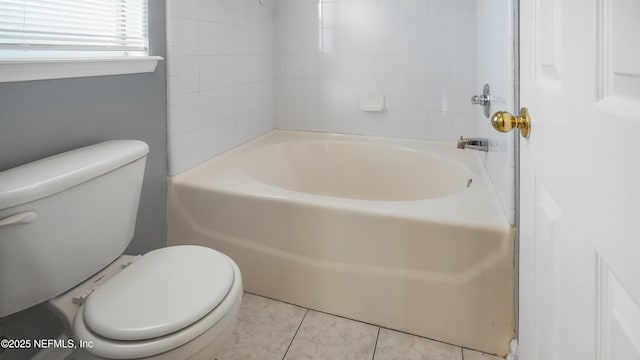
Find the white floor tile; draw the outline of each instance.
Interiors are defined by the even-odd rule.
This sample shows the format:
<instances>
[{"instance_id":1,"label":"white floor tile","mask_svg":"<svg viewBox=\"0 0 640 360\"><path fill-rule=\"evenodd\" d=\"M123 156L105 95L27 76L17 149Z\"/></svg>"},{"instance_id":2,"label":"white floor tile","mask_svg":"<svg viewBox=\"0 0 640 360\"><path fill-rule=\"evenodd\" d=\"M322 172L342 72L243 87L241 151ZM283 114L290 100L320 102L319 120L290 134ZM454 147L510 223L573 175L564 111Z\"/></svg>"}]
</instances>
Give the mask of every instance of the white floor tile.
<instances>
[{"instance_id":1,"label":"white floor tile","mask_svg":"<svg viewBox=\"0 0 640 360\"><path fill-rule=\"evenodd\" d=\"M386 329L381 329L378 341L374 360L462 360L462 349L459 347L442 343L424 338L403 333Z\"/></svg>"},{"instance_id":2,"label":"white floor tile","mask_svg":"<svg viewBox=\"0 0 640 360\"><path fill-rule=\"evenodd\" d=\"M472 350L466 349L464 349L463 352L464 360L504 360L503 358L491 355L486 354Z\"/></svg>"},{"instance_id":3,"label":"white floor tile","mask_svg":"<svg viewBox=\"0 0 640 360\"><path fill-rule=\"evenodd\" d=\"M363 323L309 310L286 356L285 360L360 360L372 360L378 330L377 327Z\"/></svg>"},{"instance_id":4,"label":"white floor tile","mask_svg":"<svg viewBox=\"0 0 640 360\"><path fill-rule=\"evenodd\" d=\"M293 338L307 310L303 308L250 294L245 294L242 302L237 324L223 352L217 356L217 360L242 360L246 359L265 360L281 360Z\"/></svg>"}]
</instances>

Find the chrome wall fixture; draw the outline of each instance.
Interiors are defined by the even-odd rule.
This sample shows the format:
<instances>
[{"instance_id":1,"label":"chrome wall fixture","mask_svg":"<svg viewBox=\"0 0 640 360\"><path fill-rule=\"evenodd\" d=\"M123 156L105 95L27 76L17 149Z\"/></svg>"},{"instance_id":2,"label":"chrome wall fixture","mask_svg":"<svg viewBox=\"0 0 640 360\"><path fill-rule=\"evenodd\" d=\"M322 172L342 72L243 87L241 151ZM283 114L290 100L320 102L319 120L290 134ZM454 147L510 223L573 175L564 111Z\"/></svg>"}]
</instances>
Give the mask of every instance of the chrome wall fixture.
<instances>
[{"instance_id":1,"label":"chrome wall fixture","mask_svg":"<svg viewBox=\"0 0 640 360\"><path fill-rule=\"evenodd\" d=\"M488 152L489 148L489 140L486 138L465 138L461 135L457 143L457 149L471 149L481 151Z\"/></svg>"},{"instance_id":2,"label":"chrome wall fixture","mask_svg":"<svg viewBox=\"0 0 640 360\"><path fill-rule=\"evenodd\" d=\"M471 103L475 105L481 105L483 108L484 116L489 119L491 112L490 113L491 97L491 93L489 84L485 84L483 88L483 95L476 95L471 97Z\"/></svg>"}]
</instances>

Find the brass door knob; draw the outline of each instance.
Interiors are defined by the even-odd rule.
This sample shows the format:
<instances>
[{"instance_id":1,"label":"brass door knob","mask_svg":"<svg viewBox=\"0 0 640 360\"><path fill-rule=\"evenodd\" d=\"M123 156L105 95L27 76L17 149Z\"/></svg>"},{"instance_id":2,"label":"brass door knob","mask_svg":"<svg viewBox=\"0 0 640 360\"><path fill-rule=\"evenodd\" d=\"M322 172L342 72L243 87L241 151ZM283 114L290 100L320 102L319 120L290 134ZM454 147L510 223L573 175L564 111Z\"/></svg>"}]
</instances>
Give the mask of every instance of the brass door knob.
<instances>
[{"instance_id":1,"label":"brass door knob","mask_svg":"<svg viewBox=\"0 0 640 360\"><path fill-rule=\"evenodd\" d=\"M521 134L524 138L528 138L530 134L531 130L531 122L529 112L527 108L523 107L520 112L519 116L514 116L508 112L497 112L492 116L491 121L493 128L501 132L508 132L516 128L520 129Z\"/></svg>"}]
</instances>

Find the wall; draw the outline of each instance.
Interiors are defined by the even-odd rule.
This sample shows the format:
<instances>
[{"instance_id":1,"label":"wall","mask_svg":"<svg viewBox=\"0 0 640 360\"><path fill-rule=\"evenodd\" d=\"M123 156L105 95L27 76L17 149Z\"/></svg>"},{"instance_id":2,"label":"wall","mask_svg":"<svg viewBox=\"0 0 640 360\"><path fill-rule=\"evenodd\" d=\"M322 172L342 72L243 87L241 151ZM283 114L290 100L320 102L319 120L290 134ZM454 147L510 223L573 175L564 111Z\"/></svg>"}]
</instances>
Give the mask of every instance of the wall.
<instances>
[{"instance_id":1,"label":"wall","mask_svg":"<svg viewBox=\"0 0 640 360\"><path fill-rule=\"evenodd\" d=\"M491 112L502 111L508 111L514 114L514 90L517 84L514 78L514 54L513 5L511 0L477 0L477 29L476 33L477 47L477 77L476 88L480 89L486 83L490 84L492 91L492 103ZM494 187L509 220L514 223L515 213L514 132L505 134L496 131L491 127L489 119L485 118L479 108L475 112L476 122L476 133L480 137L490 138L490 151L483 156L487 170L493 182ZM495 21L501 18L505 21Z\"/></svg>"},{"instance_id":2,"label":"wall","mask_svg":"<svg viewBox=\"0 0 640 360\"><path fill-rule=\"evenodd\" d=\"M160 62L155 73L9 83L0 83L0 171L4 170L54 154L110 139L139 139L148 143L150 147L134 239L126 252L130 254L140 254L166 245L166 218L165 211L167 164L166 131L166 74L164 62ZM58 323L39 306L2 319L0 333L13 338L52 338L61 330ZM153 0L149 2L150 50L152 55L165 56L165 0ZM0 355L4 359L30 359L28 351L8 351Z\"/></svg>"},{"instance_id":3,"label":"wall","mask_svg":"<svg viewBox=\"0 0 640 360\"><path fill-rule=\"evenodd\" d=\"M447 140L457 139L461 135L474 135L474 109L468 100L478 89L475 83L475 42L476 0L332 0L326 1L290 0L278 0L276 18L276 122L277 128ZM377 93L386 95L386 106L384 112L370 113L359 111L359 94Z\"/></svg>"},{"instance_id":4,"label":"wall","mask_svg":"<svg viewBox=\"0 0 640 360\"><path fill-rule=\"evenodd\" d=\"M483 157L506 213L512 221L514 211L513 138L491 130L479 107L470 105L469 96L480 93L484 83L489 82L494 90L494 111L513 108L513 83L511 1L504 0L278 0L261 7L256 0L170 0L168 9L169 75L169 128L170 174L176 174L273 128L290 129L446 140L456 140L460 135L490 137L490 152ZM386 98L385 111L376 113L359 111L359 95L381 92Z\"/></svg>"},{"instance_id":5,"label":"wall","mask_svg":"<svg viewBox=\"0 0 640 360\"><path fill-rule=\"evenodd\" d=\"M286 129L349 133L372 135L423 138L435 140L456 140L460 135L490 138L490 151L482 156L506 215L513 224L515 211L513 134L500 134L491 128L489 120L483 116L481 107L470 105L469 97L482 92L483 85L489 82L493 91L492 112L503 110L513 111L514 78L512 0L331 0L319 2L314 0L277 0L275 23L275 97L276 127ZM384 94L386 98L385 111L377 113L359 111L359 94Z\"/></svg>"},{"instance_id":6,"label":"wall","mask_svg":"<svg viewBox=\"0 0 640 360\"><path fill-rule=\"evenodd\" d=\"M58 153L110 139L141 139L149 144L151 152L148 156L135 236L127 252L133 254L143 253L166 245L165 201L167 168L166 131L166 74L164 62L160 61L154 73L8 83L0 83L0 171ZM150 31L150 51L152 55L165 56L165 18L164 1L149 1Z\"/></svg>"},{"instance_id":7,"label":"wall","mask_svg":"<svg viewBox=\"0 0 640 360\"><path fill-rule=\"evenodd\" d=\"M261 6L257 0L168 0L167 13L168 69L168 113L169 171L171 175L179 173L244 142L273 129L273 6L269 3Z\"/></svg>"}]
</instances>

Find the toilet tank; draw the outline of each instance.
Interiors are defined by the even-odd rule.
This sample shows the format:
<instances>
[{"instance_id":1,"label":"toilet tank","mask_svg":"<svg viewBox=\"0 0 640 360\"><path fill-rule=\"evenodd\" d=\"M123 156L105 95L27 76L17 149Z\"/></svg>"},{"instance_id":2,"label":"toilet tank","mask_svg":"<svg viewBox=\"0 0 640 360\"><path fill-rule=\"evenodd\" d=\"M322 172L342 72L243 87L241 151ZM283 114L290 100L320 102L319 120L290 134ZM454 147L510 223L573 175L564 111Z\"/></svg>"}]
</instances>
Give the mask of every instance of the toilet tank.
<instances>
[{"instance_id":1,"label":"toilet tank","mask_svg":"<svg viewBox=\"0 0 640 360\"><path fill-rule=\"evenodd\" d=\"M119 140L105 142L53 156L38 161L0 172L0 318L60 295L88 278L106 266L122 254L133 237L148 147L145 142L134 140Z\"/></svg>"}]
</instances>

